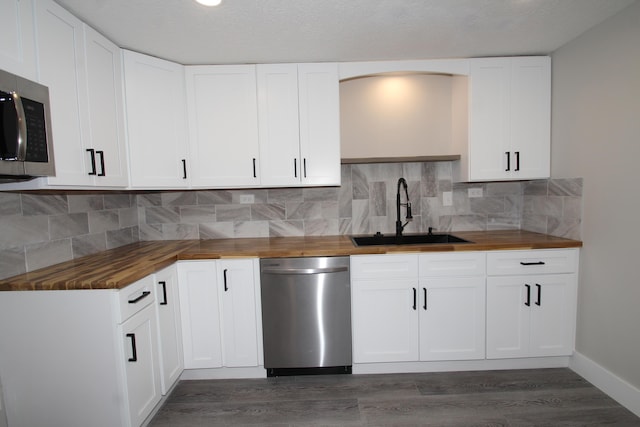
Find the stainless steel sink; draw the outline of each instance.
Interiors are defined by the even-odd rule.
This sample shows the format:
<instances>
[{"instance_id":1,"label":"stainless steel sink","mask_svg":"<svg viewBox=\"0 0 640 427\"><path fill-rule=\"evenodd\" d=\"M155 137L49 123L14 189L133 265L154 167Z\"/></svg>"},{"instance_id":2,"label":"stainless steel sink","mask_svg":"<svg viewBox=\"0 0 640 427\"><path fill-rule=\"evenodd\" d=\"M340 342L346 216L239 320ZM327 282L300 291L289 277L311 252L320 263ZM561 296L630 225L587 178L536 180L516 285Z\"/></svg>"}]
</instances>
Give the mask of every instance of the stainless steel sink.
<instances>
[{"instance_id":1,"label":"stainless steel sink","mask_svg":"<svg viewBox=\"0 0 640 427\"><path fill-rule=\"evenodd\" d=\"M379 234L371 236L353 236L351 239L353 243L357 246L390 245L413 245L436 244L459 243L473 243L469 241L450 234L431 233L429 234L413 234L403 235L398 237L394 235L381 235Z\"/></svg>"}]
</instances>

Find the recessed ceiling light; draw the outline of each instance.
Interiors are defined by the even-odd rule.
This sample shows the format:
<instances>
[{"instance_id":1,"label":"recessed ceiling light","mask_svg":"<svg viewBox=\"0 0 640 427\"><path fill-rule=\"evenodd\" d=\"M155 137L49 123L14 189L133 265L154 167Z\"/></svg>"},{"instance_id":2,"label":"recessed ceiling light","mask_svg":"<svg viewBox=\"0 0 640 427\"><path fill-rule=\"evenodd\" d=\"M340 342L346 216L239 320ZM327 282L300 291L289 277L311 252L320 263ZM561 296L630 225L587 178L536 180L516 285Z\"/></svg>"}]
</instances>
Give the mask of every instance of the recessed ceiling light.
<instances>
[{"instance_id":1,"label":"recessed ceiling light","mask_svg":"<svg viewBox=\"0 0 640 427\"><path fill-rule=\"evenodd\" d=\"M216 6L220 4L221 2L221 0L195 0L199 3L206 6Z\"/></svg>"}]
</instances>

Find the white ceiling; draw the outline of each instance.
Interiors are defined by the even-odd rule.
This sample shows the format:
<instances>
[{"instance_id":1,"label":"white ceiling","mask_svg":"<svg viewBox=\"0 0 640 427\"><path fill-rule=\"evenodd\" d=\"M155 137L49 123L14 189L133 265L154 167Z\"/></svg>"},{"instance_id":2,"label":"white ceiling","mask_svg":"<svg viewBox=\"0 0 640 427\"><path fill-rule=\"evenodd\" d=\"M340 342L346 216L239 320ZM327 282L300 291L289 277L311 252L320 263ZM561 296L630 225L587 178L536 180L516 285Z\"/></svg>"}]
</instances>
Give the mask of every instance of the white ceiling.
<instances>
[{"instance_id":1,"label":"white ceiling","mask_svg":"<svg viewBox=\"0 0 640 427\"><path fill-rule=\"evenodd\" d=\"M223 0L219 7L207 8L189 0L55 0L62 6L122 47L185 64L260 63L414 59L547 54L637 0Z\"/></svg>"}]
</instances>

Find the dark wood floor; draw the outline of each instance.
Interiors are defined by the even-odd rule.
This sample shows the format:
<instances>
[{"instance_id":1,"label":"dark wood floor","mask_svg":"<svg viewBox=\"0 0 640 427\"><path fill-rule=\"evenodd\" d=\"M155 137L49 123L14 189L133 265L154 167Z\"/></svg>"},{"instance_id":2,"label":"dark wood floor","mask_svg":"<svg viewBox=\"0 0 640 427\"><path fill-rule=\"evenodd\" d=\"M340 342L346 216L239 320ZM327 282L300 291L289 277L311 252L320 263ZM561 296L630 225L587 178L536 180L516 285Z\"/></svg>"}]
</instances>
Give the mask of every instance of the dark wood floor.
<instances>
[{"instance_id":1,"label":"dark wood floor","mask_svg":"<svg viewBox=\"0 0 640 427\"><path fill-rule=\"evenodd\" d=\"M541 369L531 370L378 375L305 376L242 380L212 380L180 381L151 423L151 427L172 426L361 426L472 426L640 426L640 419L573 372L568 369Z\"/></svg>"}]
</instances>

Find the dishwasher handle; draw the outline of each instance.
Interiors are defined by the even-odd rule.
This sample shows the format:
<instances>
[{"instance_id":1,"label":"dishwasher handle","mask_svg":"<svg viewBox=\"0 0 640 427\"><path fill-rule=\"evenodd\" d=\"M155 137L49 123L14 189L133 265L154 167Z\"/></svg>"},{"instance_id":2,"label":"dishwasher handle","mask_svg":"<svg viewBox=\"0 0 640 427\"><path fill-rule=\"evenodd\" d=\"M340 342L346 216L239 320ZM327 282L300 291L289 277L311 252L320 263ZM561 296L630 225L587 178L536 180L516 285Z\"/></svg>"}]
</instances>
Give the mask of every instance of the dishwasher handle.
<instances>
[{"instance_id":1,"label":"dishwasher handle","mask_svg":"<svg viewBox=\"0 0 640 427\"><path fill-rule=\"evenodd\" d=\"M313 268L264 268L261 270L262 274L287 275L307 275L329 273L345 272L349 270L347 266L343 266L341 267L335 267Z\"/></svg>"}]
</instances>

